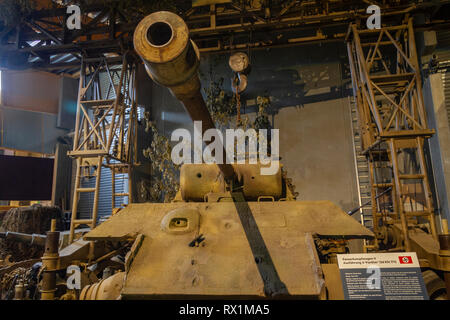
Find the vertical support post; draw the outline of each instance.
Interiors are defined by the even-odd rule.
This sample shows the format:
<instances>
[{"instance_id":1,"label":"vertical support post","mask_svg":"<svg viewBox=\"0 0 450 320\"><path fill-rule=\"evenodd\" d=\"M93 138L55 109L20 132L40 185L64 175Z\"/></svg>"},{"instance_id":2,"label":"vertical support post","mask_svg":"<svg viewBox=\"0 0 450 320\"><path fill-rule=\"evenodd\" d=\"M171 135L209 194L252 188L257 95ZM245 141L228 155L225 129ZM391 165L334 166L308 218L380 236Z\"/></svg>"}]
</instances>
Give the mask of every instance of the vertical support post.
<instances>
[{"instance_id":1,"label":"vertical support post","mask_svg":"<svg viewBox=\"0 0 450 320\"><path fill-rule=\"evenodd\" d=\"M81 176L80 178L81 170L82 158L77 158L76 161L76 166L77 166L76 170L74 188L74 193L72 206L72 210L71 221L69 239L69 243L72 243L74 238L75 221L77 218L78 204L79 198L79 194L78 190L80 186L80 182Z\"/></svg>"},{"instance_id":2,"label":"vertical support post","mask_svg":"<svg viewBox=\"0 0 450 320\"><path fill-rule=\"evenodd\" d=\"M96 178L94 196L94 200L92 216L92 228L95 228L97 222L98 210L98 202L100 187L101 173L103 158L101 155L99 158L98 156L98 162Z\"/></svg>"},{"instance_id":3,"label":"vertical support post","mask_svg":"<svg viewBox=\"0 0 450 320\"><path fill-rule=\"evenodd\" d=\"M134 166L130 165L128 167L128 204L129 204L133 203L132 194L133 191L132 186L132 175L133 167Z\"/></svg>"},{"instance_id":4,"label":"vertical support post","mask_svg":"<svg viewBox=\"0 0 450 320\"><path fill-rule=\"evenodd\" d=\"M428 127L427 123L426 112L423 101L422 82L420 71L420 66L418 61L417 52L414 35L413 24L413 18L410 18L408 22L408 28L410 59L415 69L416 80L417 86L416 84L418 98L417 105L418 113L421 119L420 123L424 128Z\"/></svg>"},{"instance_id":5,"label":"vertical support post","mask_svg":"<svg viewBox=\"0 0 450 320\"><path fill-rule=\"evenodd\" d=\"M77 103L76 119L75 128L74 143L73 150L75 150L78 148L79 138L80 120L81 112L80 107L81 109L81 101L84 94L85 93L83 89L84 88L84 84L85 70L86 66L85 65L84 60L82 60L81 65L80 76Z\"/></svg>"},{"instance_id":6,"label":"vertical support post","mask_svg":"<svg viewBox=\"0 0 450 320\"><path fill-rule=\"evenodd\" d=\"M115 199L116 201L115 192L116 194L115 189L115 167L113 166L110 167L111 172L111 176L112 190L112 209L116 208L115 207Z\"/></svg>"},{"instance_id":7,"label":"vertical support post","mask_svg":"<svg viewBox=\"0 0 450 320\"><path fill-rule=\"evenodd\" d=\"M369 70L367 70L367 66L366 61L364 57L364 53L361 46L361 41L357 30L355 25L352 25L352 28L355 41L355 48L357 52L358 58L359 63L362 74L362 78L363 84L361 85L366 85L370 100L370 104L375 121L381 133L382 131L382 126L380 117L378 112L376 109L376 103L373 91L369 74Z\"/></svg>"},{"instance_id":8,"label":"vertical support post","mask_svg":"<svg viewBox=\"0 0 450 320\"><path fill-rule=\"evenodd\" d=\"M438 242L438 236L435 218L434 213L431 191L430 190L428 178L426 170L426 166L423 148L423 138L417 137L416 139L419 162L421 172L423 175L423 180L422 184L424 192L425 199L426 209L429 213L428 220L429 220L432 233L434 239Z\"/></svg>"},{"instance_id":9,"label":"vertical support post","mask_svg":"<svg viewBox=\"0 0 450 320\"><path fill-rule=\"evenodd\" d=\"M47 232L47 236L45 246L45 250L44 254L42 258L43 274L41 294L41 300L54 300L55 296L56 288L56 277L57 267L59 256L58 252L59 240L60 233L56 229L56 220L53 219L51 225L51 230Z\"/></svg>"},{"instance_id":10,"label":"vertical support post","mask_svg":"<svg viewBox=\"0 0 450 320\"><path fill-rule=\"evenodd\" d=\"M215 29L216 27L216 8L215 4L211 4L210 7L210 25L211 29Z\"/></svg>"}]
</instances>

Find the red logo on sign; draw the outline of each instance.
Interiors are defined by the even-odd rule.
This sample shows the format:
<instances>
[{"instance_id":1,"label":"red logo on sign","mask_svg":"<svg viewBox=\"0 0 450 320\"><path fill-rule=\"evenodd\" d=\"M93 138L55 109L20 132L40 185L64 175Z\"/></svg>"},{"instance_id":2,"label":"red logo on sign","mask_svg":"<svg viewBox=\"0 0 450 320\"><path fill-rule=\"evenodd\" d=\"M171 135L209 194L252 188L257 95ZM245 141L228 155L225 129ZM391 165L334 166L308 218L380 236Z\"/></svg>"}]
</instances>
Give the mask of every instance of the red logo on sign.
<instances>
[{"instance_id":1,"label":"red logo on sign","mask_svg":"<svg viewBox=\"0 0 450 320\"><path fill-rule=\"evenodd\" d=\"M410 264L414 263L412 261L412 257L410 256L399 256L399 260L401 264Z\"/></svg>"}]
</instances>

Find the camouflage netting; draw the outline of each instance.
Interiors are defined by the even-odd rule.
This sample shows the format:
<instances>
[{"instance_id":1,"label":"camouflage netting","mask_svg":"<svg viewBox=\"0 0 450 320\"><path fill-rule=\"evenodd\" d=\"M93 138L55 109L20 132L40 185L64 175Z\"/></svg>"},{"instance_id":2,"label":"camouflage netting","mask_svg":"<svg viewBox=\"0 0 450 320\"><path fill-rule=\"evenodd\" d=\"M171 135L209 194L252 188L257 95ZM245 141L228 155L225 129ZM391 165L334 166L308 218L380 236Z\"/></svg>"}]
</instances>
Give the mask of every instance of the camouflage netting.
<instances>
[{"instance_id":1,"label":"camouflage netting","mask_svg":"<svg viewBox=\"0 0 450 320\"><path fill-rule=\"evenodd\" d=\"M0 211L0 229L2 224L3 219L7 212L8 211Z\"/></svg>"},{"instance_id":2,"label":"camouflage netting","mask_svg":"<svg viewBox=\"0 0 450 320\"><path fill-rule=\"evenodd\" d=\"M61 210L57 207L49 207L38 205L32 205L34 206L26 207L14 208L3 214L3 218L0 213L0 232L4 232L8 231L32 234L45 234L49 231L52 219L57 219L57 230L62 230ZM4 259L7 255L11 255L11 261L19 261L41 257L44 249L24 243L15 243L10 241L0 240L0 259Z\"/></svg>"}]
</instances>

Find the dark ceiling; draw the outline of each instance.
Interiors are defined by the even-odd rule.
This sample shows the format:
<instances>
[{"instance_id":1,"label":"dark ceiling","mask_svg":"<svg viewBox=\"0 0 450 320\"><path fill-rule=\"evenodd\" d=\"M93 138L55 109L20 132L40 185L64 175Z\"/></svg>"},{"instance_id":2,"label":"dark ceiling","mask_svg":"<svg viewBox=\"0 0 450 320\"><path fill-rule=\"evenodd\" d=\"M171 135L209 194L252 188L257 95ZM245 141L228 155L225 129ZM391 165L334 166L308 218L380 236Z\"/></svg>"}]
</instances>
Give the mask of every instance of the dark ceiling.
<instances>
[{"instance_id":1,"label":"dark ceiling","mask_svg":"<svg viewBox=\"0 0 450 320\"><path fill-rule=\"evenodd\" d=\"M229 1L229 3L193 7L192 3L197 1L90 0L68 2L80 5L82 16L82 30L69 30L65 22L68 17L65 6L55 5L46 9L34 10L19 10L18 18L13 21L0 20L0 67L12 69L35 69L58 73L74 73L79 71L81 58L93 61L106 58L110 64L120 63L122 54L127 51L133 50L132 35L137 24L146 15L157 10L168 10L176 12L184 18L190 29L191 36L203 53L211 53L250 48L254 49L272 47L300 45L305 43L343 41L350 22L363 26L368 16L366 10L369 4L376 1L334 0L284 1L249 1ZM381 8L383 25L399 24L407 16L417 16L416 30L449 28L449 16L450 1L389 1L377 1Z\"/></svg>"}]
</instances>

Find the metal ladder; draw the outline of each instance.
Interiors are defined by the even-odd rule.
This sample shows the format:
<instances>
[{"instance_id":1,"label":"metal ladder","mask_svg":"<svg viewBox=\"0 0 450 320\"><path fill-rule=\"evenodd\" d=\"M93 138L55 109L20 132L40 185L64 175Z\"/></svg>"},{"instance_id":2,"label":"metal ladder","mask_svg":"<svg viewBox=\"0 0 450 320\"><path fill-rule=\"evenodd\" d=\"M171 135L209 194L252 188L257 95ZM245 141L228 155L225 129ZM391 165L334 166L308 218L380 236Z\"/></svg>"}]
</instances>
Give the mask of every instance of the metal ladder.
<instances>
[{"instance_id":1,"label":"metal ladder","mask_svg":"<svg viewBox=\"0 0 450 320\"><path fill-rule=\"evenodd\" d=\"M72 210L72 216L71 220L69 241L72 242L73 240L75 228L81 225L88 225L91 229L95 228L97 221L99 190L100 192L101 167L103 160L103 156L97 157L81 157L77 158L77 168L75 177L74 194ZM82 193L93 193L94 195L92 214L91 218L85 219L78 219L77 214L79 201ZM81 187L81 180L84 178L94 178L96 179L94 188L85 188Z\"/></svg>"},{"instance_id":2,"label":"metal ladder","mask_svg":"<svg viewBox=\"0 0 450 320\"><path fill-rule=\"evenodd\" d=\"M359 205L361 206L360 211L361 224L370 229L373 229L372 208L372 204L367 204L371 199L371 187L369 179L369 167L367 157L362 154L362 147L361 136L358 121L356 105L354 97L350 97L350 102L352 126L353 141L355 156L355 162L357 177L357 182L359 194ZM366 204L364 207L363 204Z\"/></svg>"}]
</instances>

